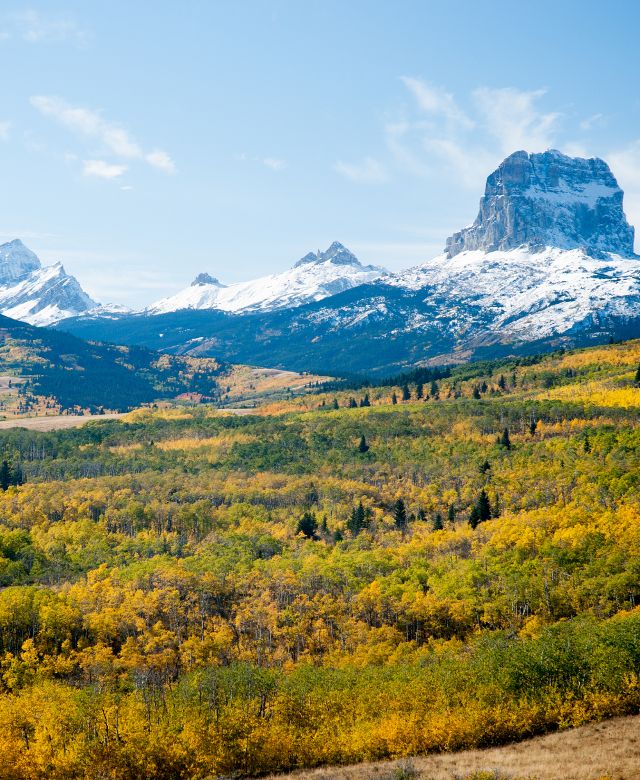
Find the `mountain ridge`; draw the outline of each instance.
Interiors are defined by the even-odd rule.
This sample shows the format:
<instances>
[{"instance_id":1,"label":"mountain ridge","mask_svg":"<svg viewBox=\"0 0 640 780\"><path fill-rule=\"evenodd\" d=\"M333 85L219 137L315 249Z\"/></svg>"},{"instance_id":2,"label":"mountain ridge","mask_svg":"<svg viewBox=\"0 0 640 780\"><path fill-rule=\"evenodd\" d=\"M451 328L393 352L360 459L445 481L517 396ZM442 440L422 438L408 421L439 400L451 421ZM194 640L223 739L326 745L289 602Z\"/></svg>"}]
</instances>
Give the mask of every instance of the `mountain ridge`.
<instances>
[{"instance_id":1,"label":"mountain ridge","mask_svg":"<svg viewBox=\"0 0 640 780\"><path fill-rule=\"evenodd\" d=\"M114 338L183 354L214 355L239 362L337 374L352 371L386 372L435 361L461 362L468 359L579 345L640 334L640 258L632 253L633 231L623 212L623 193L605 161L574 158L552 151L533 156L521 151L510 156L489 177L474 225L451 236L442 255L405 271L387 275L326 298L293 308L242 316L220 312L214 317L195 317L195 312L176 312L151 326L143 316L114 318L108 325L93 317L67 321L62 327L92 338Z\"/></svg>"}]
</instances>

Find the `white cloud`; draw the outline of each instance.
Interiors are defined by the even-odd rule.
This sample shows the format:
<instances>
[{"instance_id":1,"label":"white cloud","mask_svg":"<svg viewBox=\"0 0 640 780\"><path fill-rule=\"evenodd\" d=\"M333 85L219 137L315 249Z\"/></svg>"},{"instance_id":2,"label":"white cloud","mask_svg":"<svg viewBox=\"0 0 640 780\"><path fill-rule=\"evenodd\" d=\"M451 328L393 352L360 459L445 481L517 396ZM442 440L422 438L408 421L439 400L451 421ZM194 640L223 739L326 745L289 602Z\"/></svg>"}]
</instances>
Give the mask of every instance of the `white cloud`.
<instances>
[{"instance_id":1,"label":"white cloud","mask_svg":"<svg viewBox=\"0 0 640 780\"><path fill-rule=\"evenodd\" d=\"M150 165L167 173L175 173L176 169L174 162L167 153L161 150L157 150L147 154L145 158Z\"/></svg>"},{"instance_id":2,"label":"white cloud","mask_svg":"<svg viewBox=\"0 0 640 780\"><path fill-rule=\"evenodd\" d=\"M440 88L433 86L418 78L402 76L401 80L413 95L420 109L425 113L443 117L463 127L472 128L475 124L458 106L453 95Z\"/></svg>"},{"instance_id":3,"label":"white cloud","mask_svg":"<svg viewBox=\"0 0 640 780\"><path fill-rule=\"evenodd\" d=\"M9 140L11 123L7 121L0 121L0 141L5 141Z\"/></svg>"},{"instance_id":4,"label":"white cloud","mask_svg":"<svg viewBox=\"0 0 640 780\"><path fill-rule=\"evenodd\" d=\"M100 178L109 180L117 178L127 171L127 166L120 164L113 164L100 160L85 160L83 163L83 173L87 176L94 176Z\"/></svg>"},{"instance_id":5,"label":"white cloud","mask_svg":"<svg viewBox=\"0 0 640 780\"><path fill-rule=\"evenodd\" d=\"M638 139L625 148L610 152L606 157L614 174L625 193L624 202L624 209L629 221L636 229L636 252L640 252L640 139Z\"/></svg>"},{"instance_id":6,"label":"white cloud","mask_svg":"<svg viewBox=\"0 0 640 780\"><path fill-rule=\"evenodd\" d=\"M89 35L71 16L57 16L44 14L34 9L27 10L12 14L7 17L8 23L12 26L19 37L30 43L52 42L56 43L71 42L77 45L86 45Z\"/></svg>"},{"instance_id":7,"label":"white cloud","mask_svg":"<svg viewBox=\"0 0 640 780\"><path fill-rule=\"evenodd\" d=\"M267 167L274 171L280 171L286 167L286 161L277 158L267 157L262 160L263 164Z\"/></svg>"},{"instance_id":8,"label":"white cloud","mask_svg":"<svg viewBox=\"0 0 640 780\"><path fill-rule=\"evenodd\" d=\"M387 177L386 171L380 162L367 156L361 163L354 164L338 161L333 165L334 170L346 178L352 181L357 182L369 183L386 181Z\"/></svg>"},{"instance_id":9,"label":"white cloud","mask_svg":"<svg viewBox=\"0 0 640 780\"><path fill-rule=\"evenodd\" d=\"M546 94L546 90L523 91L513 88L494 89L482 86L474 91L473 96L479 111L490 134L496 138L504 154L509 154L514 151L523 149L529 152L537 152L544 151L553 145L559 119L561 115L557 113L541 113L536 106L537 101Z\"/></svg>"},{"instance_id":10,"label":"white cloud","mask_svg":"<svg viewBox=\"0 0 640 780\"><path fill-rule=\"evenodd\" d=\"M588 131L593 127L603 123L604 121L604 115L601 113L597 113L581 121L579 126L582 131Z\"/></svg>"},{"instance_id":11,"label":"white cloud","mask_svg":"<svg viewBox=\"0 0 640 780\"><path fill-rule=\"evenodd\" d=\"M45 116L53 119L77 134L89 138L96 139L101 142L106 152L123 159L146 161L149 165L166 173L175 173L175 164L164 150L154 150L146 153L126 130L116 123L104 119L99 112L82 107L74 106L56 96L31 96L30 101L32 106Z\"/></svg>"}]
</instances>

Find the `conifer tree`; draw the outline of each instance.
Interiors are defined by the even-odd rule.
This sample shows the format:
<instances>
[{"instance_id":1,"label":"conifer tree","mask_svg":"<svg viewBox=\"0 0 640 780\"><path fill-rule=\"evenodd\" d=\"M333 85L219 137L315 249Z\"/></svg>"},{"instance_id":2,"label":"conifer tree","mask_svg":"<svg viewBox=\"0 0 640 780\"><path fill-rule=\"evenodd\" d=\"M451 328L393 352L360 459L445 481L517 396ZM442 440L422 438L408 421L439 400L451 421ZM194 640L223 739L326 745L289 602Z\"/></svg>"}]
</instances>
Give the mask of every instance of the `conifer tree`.
<instances>
[{"instance_id":1,"label":"conifer tree","mask_svg":"<svg viewBox=\"0 0 640 780\"><path fill-rule=\"evenodd\" d=\"M354 538L367 526L367 516L361 500L356 508L354 507L347 522L347 528Z\"/></svg>"},{"instance_id":2,"label":"conifer tree","mask_svg":"<svg viewBox=\"0 0 640 780\"><path fill-rule=\"evenodd\" d=\"M391 400L392 405L397 405L398 402L396 392L395 394L395 391L392 393Z\"/></svg>"},{"instance_id":3,"label":"conifer tree","mask_svg":"<svg viewBox=\"0 0 640 780\"><path fill-rule=\"evenodd\" d=\"M501 375L499 379L498 384L499 387L503 392L506 388L506 381L504 375Z\"/></svg>"},{"instance_id":4,"label":"conifer tree","mask_svg":"<svg viewBox=\"0 0 640 780\"><path fill-rule=\"evenodd\" d=\"M449 523L451 524L455 524L456 514L456 509L454 504L450 504L448 508L447 518Z\"/></svg>"},{"instance_id":5,"label":"conifer tree","mask_svg":"<svg viewBox=\"0 0 640 780\"><path fill-rule=\"evenodd\" d=\"M307 511L303 515L298 522L296 533L301 533L306 537L310 539L316 538L317 524L316 518L312 513Z\"/></svg>"},{"instance_id":6,"label":"conifer tree","mask_svg":"<svg viewBox=\"0 0 640 780\"><path fill-rule=\"evenodd\" d=\"M10 485L15 484L13 481L13 475L11 467L7 460L3 460L0 469L0 488L2 491L6 491Z\"/></svg>"},{"instance_id":7,"label":"conifer tree","mask_svg":"<svg viewBox=\"0 0 640 780\"><path fill-rule=\"evenodd\" d=\"M398 499L394 504L393 513L393 517L395 526L404 533L406 530L408 522L406 509L404 501L402 499Z\"/></svg>"},{"instance_id":8,"label":"conifer tree","mask_svg":"<svg viewBox=\"0 0 640 780\"><path fill-rule=\"evenodd\" d=\"M367 392L361 401L360 406L363 407L370 407L370 402L368 393Z\"/></svg>"},{"instance_id":9,"label":"conifer tree","mask_svg":"<svg viewBox=\"0 0 640 780\"><path fill-rule=\"evenodd\" d=\"M481 464L480 469L480 473L482 474L486 474L491 468L491 466L487 459Z\"/></svg>"},{"instance_id":10,"label":"conifer tree","mask_svg":"<svg viewBox=\"0 0 640 780\"><path fill-rule=\"evenodd\" d=\"M358 405L356 400L354 399L356 398L350 398L349 401L349 408L357 408Z\"/></svg>"},{"instance_id":11,"label":"conifer tree","mask_svg":"<svg viewBox=\"0 0 640 780\"><path fill-rule=\"evenodd\" d=\"M366 439L364 435L362 435L358 446L358 452L362 454L366 453L370 448L368 444L366 443Z\"/></svg>"},{"instance_id":12,"label":"conifer tree","mask_svg":"<svg viewBox=\"0 0 640 780\"><path fill-rule=\"evenodd\" d=\"M434 517L433 524L433 531L439 531L444 530L444 525L441 513L437 513Z\"/></svg>"},{"instance_id":13,"label":"conifer tree","mask_svg":"<svg viewBox=\"0 0 640 780\"><path fill-rule=\"evenodd\" d=\"M474 505L471 510L468 522L472 529L476 528L480 521L479 518L478 509L476 505Z\"/></svg>"},{"instance_id":14,"label":"conifer tree","mask_svg":"<svg viewBox=\"0 0 640 780\"><path fill-rule=\"evenodd\" d=\"M333 405L333 409L339 409L339 404L337 398L335 398L334 397L332 407Z\"/></svg>"},{"instance_id":15,"label":"conifer tree","mask_svg":"<svg viewBox=\"0 0 640 780\"><path fill-rule=\"evenodd\" d=\"M492 512L489 500L485 490L482 489L478 498L477 505L478 516L479 522L484 522L492 518Z\"/></svg>"},{"instance_id":16,"label":"conifer tree","mask_svg":"<svg viewBox=\"0 0 640 780\"><path fill-rule=\"evenodd\" d=\"M423 384L419 382L416 386L416 398L421 400L424 396L424 391Z\"/></svg>"},{"instance_id":17,"label":"conifer tree","mask_svg":"<svg viewBox=\"0 0 640 780\"><path fill-rule=\"evenodd\" d=\"M587 432L585 435L583 446L583 449L585 453L590 453L591 451L591 446L589 437ZM1 476L2 472L0 470L0 483L1 481Z\"/></svg>"},{"instance_id":18,"label":"conifer tree","mask_svg":"<svg viewBox=\"0 0 640 780\"><path fill-rule=\"evenodd\" d=\"M640 365L639 365L636 371L634 382L635 384L640 386Z\"/></svg>"},{"instance_id":19,"label":"conifer tree","mask_svg":"<svg viewBox=\"0 0 640 780\"><path fill-rule=\"evenodd\" d=\"M431 383L430 387L430 391L429 393L431 397L435 400L439 399L439 390L437 382L434 379Z\"/></svg>"},{"instance_id":20,"label":"conifer tree","mask_svg":"<svg viewBox=\"0 0 640 780\"><path fill-rule=\"evenodd\" d=\"M505 428L500 439L500 444L504 449L509 450L511 449L511 445L509 433L509 429Z\"/></svg>"},{"instance_id":21,"label":"conifer tree","mask_svg":"<svg viewBox=\"0 0 640 780\"><path fill-rule=\"evenodd\" d=\"M407 401L411 399L411 392L409 388L408 384L404 384L402 388L402 399L403 401Z\"/></svg>"},{"instance_id":22,"label":"conifer tree","mask_svg":"<svg viewBox=\"0 0 640 780\"><path fill-rule=\"evenodd\" d=\"M481 398L480 390L479 390L478 386L475 386L473 390L472 397L477 400Z\"/></svg>"},{"instance_id":23,"label":"conifer tree","mask_svg":"<svg viewBox=\"0 0 640 780\"><path fill-rule=\"evenodd\" d=\"M537 422L536 420L532 418L529 427L529 431L531 436L534 436L536 432L537 426Z\"/></svg>"}]
</instances>

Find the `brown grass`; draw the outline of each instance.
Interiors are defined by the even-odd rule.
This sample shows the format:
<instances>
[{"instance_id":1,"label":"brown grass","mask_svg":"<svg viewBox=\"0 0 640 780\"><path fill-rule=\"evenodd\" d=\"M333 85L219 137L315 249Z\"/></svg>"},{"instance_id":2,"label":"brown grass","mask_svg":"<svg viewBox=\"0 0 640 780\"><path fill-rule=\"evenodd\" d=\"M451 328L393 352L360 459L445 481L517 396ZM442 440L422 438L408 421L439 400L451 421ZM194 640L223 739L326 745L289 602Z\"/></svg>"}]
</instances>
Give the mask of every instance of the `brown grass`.
<instances>
[{"instance_id":1,"label":"brown grass","mask_svg":"<svg viewBox=\"0 0 640 780\"><path fill-rule=\"evenodd\" d=\"M446 780L522 780L640 780L640 716L618 718L501 747L427 756L388 762L370 763L338 768L322 768L278 776L278 780L309 778L316 780Z\"/></svg>"}]
</instances>

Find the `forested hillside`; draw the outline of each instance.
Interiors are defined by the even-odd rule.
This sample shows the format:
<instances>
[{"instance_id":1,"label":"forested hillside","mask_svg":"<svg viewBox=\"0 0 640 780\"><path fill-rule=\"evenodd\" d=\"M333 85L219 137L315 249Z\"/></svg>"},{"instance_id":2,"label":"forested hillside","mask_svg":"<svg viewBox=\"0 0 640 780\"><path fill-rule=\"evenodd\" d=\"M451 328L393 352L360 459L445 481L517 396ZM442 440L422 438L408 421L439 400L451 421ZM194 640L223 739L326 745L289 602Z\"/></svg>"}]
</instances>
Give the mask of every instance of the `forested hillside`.
<instances>
[{"instance_id":1,"label":"forested hillside","mask_svg":"<svg viewBox=\"0 0 640 780\"><path fill-rule=\"evenodd\" d=\"M256 415L233 417L206 407L135 411L123 421L94 422L78 429L42 434L17 429L0 433L0 458L25 481L0 493L0 778L210 778L495 744L640 709L640 388L640 342L402 377L394 387L326 386L324 392L263 407Z\"/></svg>"},{"instance_id":2,"label":"forested hillside","mask_svg":"<svg viewBox=\"0 0 640 780\"><path fill-rule=\"evenodd\" d=\"M149 349L88 342L65 333L29 325L0 315L0 374L12 378L14 388L19 388L19 392L7 395L0 392L0 409L20 414L70 410L75 411L126 410L164 398L174 398L184 392L198 393L210 399L218 394L216 379L221 371L221 364L213 359L196 359L162 355Z\"/></svg>"}]
</instances>

